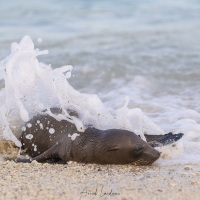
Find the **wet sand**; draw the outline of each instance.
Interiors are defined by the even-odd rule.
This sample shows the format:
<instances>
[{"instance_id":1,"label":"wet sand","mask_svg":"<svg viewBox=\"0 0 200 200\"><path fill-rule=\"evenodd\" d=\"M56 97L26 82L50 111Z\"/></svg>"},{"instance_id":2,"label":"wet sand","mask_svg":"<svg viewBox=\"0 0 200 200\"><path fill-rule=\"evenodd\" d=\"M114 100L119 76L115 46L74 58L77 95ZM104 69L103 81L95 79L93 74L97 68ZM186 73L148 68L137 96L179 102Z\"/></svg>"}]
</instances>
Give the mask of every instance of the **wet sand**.
<instances>
[{"instance_id":1,"label":"wet sand","mask_svg":"<svg viewBox=\"0 0 200 200\"><path fill-rule=\"evenodd\" d=\"M82 164L78 163L60 164L39 163L35 161L32 163L16 163L12 161L6 161L1 157L10 157L7 155L11 155L11 148L7 148L1 156L0 165L0 199L25 199L47 199L80 200L92 199L113 200L117 199L124 200L137 200L142 199L146 200L169 199L185 200L189 199L196 200L200 198L200 164L160 166L155 164L155 165L144 167L140 167L129 165L110 165Z\"/></svg>"}]
</instances>

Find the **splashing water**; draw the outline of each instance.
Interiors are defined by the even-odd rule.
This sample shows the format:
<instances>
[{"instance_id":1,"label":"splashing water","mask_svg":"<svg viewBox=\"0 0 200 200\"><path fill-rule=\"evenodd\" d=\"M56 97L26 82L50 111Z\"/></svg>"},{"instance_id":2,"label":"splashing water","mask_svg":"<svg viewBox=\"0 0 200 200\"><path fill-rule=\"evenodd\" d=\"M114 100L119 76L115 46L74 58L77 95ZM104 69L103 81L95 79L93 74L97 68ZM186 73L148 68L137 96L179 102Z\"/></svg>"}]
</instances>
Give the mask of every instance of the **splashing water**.
<instances>
[{"instance_id":1,"label":"splashing water","mask_svg":"<svg viewBox=\"0 0 200 200\"><path fill-rule=\"evenodd\" d=\"M116 128L130 130L141 136L145 141L144 133L151 134L164 134L164 131L161 129L146 116L139 108L132 109L128 109L129 99L127 96L124 106L118 109L109 108L104 105L97 95L93 94L86 94L76 91L66 80L70 78L73 67L69 65L54 69L52 69L50 65L47 65L38 61L37 57L48 53L48 51L40 51L34 48L34 44L29 36L25 36L18 45L16 42L11 45L11 51L10 55L0 62L0 79L4 80L6 86L0 92L0 133L2 137L8 140L12 140L17 146L21 146L19 139L22 127L28 121L35 115L45 110L50 115L59 120L65 119L75 124L78 131L83 132L86 127L91 125L99 129L103 129ZM175 160L188 161L188 155L190 155L190 160L200 161L200 148L199 141L200 143L199 125L194 121L196 131L192 126L192 132L188 126L183 129L185 136L178 142L174 146L170 145L162 148L163 155L160 162L169 161L169 159L176 158ZM50 109L53 107L63 108L62 109L64 113L56 115L52 113ZM70 116L69 110L73 110L78 113L78 118L74 116Z\"/></svg>"}]
</instances>

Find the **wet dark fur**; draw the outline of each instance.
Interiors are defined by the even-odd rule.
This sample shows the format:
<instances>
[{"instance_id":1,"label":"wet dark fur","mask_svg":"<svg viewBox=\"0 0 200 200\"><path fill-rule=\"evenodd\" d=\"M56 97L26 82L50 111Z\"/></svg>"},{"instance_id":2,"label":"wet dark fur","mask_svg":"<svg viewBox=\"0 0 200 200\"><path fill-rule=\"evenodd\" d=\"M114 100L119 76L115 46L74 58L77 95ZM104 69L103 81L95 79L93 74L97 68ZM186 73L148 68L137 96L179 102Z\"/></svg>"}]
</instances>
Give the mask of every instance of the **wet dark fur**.
<instances>
[{"instance_id":1,"label":"wet dark fur","mask_svg":"<svg viewBox=\"0 0 200 200\"><path fill-rule=\"evenodd\" d=\"M183 135L176 135L170 134L155 136L157 135L151 136L146 135L147 142L143 141L142 139L132 132L124 130L115 129L103 130L99 130L92 127L87 128L84 133L77 131L75 125L65 120L59 121L48 115L39 115L34 117L28 122L32 125L30 128L26 124L26 130L22 132L21 139L22 147L28 155L32 157L32 160L36 160L39 162L43 162L51 158L57 158L66 162L69 161L74 161L88 163L113 164L125 164L132 163L138 165L150 165L160 157L160 153L149 145L158 146L161 144L171 143L179 139ZM73 135L74 133L81 134L73 141L67 134ZM49 134L49 128L53 128L56 132L53 134ZM25 159L18 159L15 161L28 162L31 160ZM33 139L27 139L27 134L33 134ZM42 124L42 130L40 124Z\"/></svg>"}]
</instances>

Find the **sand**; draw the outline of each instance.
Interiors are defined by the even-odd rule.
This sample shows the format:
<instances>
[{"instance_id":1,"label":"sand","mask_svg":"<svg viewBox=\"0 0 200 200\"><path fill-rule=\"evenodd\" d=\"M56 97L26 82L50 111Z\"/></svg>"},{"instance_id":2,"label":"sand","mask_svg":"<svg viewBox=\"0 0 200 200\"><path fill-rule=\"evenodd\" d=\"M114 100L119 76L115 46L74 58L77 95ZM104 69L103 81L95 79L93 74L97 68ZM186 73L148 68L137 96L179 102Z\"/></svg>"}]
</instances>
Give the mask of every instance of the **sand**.
<instances>
[{"instance_id":1,"label":"sand","mask_svg":"<svg viewBox=\"0 0 200 200\"><path fill-rule=\"evenodd\" d=\"M98 199L103 200L113 200L117 199L124 200L138 200L142 199L146 200L163 199L169 200L173 199L182 200L188 199L196 200L200 199L200 164L162 166L155 164L151 166L141 167L130 165L107 165L85 164L76 163L62 164L39 163L35 161L31 163L16 163L12 161L5 161L2 157L11 157L18 152L16 149L8 147L1 156L0 165L0 199L17 199L21 200L34 199L47 200L51 199L76 200Z\"/></svg>"}]
</instances>

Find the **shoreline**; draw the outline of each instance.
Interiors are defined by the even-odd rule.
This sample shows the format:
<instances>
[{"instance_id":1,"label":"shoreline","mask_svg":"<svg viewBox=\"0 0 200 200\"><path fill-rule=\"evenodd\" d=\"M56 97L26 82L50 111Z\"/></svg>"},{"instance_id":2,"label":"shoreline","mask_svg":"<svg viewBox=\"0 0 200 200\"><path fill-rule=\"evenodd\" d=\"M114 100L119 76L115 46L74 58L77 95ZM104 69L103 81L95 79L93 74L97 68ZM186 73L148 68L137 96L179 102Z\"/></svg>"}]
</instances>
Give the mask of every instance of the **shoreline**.
<instances>
[{"instance_id":1,"label":"shoreline","mask_svg":"<svg viewBox=\"0 0 200 200\"><path fill-rule=\"evenodd\" d=\"M182 199L184 200L191 199L195 200L199 198L200 194L200 164L196 164L184 165L185 164L160 166L155 164L151 166L115 165L108 165L86 164L71 162L68 164L61 164L39 163L35 161L31 163L16 163L12 161L5 161L1 155L0 166L0 177L1 199L20 199L18 200L27 199L43 199L88 200L92 199L96 200L100 199L105 200L115 200L113 199L128 200L141 199L148 200L167 199L174 200Z\"/></svg>"}]
</instances>

